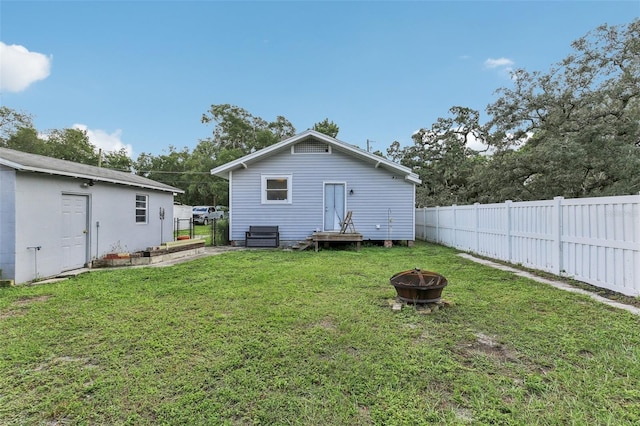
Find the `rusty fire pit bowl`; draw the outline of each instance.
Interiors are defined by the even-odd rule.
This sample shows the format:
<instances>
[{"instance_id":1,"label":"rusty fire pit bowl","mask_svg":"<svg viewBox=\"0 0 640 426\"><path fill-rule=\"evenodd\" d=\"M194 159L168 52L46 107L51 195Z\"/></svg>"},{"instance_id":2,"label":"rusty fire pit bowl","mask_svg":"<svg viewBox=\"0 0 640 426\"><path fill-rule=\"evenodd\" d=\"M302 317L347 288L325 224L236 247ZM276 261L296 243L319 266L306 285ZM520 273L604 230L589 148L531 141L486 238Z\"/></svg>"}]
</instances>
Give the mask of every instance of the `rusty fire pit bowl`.
<instances>
[{"instance_id":1,"label":"rusty fire pit bowl","mask_svg":"<svg viewBox=\"0 0 640 426\"><path fill-rule=\"evenodd\" d=\"M429 271L425 271L418 268L401 272L394 275L390 278L390 284L394 286L400 300L411 304L432 303L440 301L442 290L448 283L445 277L437 273Z\"/></svg>"}]
</instances>

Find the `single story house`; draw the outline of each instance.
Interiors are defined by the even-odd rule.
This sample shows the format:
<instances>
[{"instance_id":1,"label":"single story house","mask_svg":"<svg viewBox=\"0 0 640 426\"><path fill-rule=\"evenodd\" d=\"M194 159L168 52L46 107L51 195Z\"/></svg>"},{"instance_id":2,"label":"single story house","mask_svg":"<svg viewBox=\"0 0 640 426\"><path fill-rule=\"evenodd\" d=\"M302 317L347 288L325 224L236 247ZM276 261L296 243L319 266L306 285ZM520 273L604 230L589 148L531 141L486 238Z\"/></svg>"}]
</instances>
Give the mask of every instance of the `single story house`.
<instances>
[{"instance_id":1,"label":"single story house","mask_svg":"<svg viewBox=\"0 0 640 426\"><path fill-rule=\"evenodd\" d=\"M81 268L110 252L131 252L145 249L167 240L172 240L174 195L185 191L136 175L8 149L0 147L0 279L8 279L20 283L53 276L65 271Z\"/></svg>"},{"instance_id":2,"label":"single story house","mask_svg":"<svg viewBox=\"0 0 640 426\"><path fill-rule=\"evenodd\" d=\"M411 245L415 239L415 187L422 182L412 170L389 160L313 130L307 131L213 169L210 174L229 180L230 240L237 245L245 244L245 232L252 226L279 226L280 246L292 245L319 232L339 232L349 210L355 230L362 235L364 241L406 241Z\"/></svg>"}]
</instances>

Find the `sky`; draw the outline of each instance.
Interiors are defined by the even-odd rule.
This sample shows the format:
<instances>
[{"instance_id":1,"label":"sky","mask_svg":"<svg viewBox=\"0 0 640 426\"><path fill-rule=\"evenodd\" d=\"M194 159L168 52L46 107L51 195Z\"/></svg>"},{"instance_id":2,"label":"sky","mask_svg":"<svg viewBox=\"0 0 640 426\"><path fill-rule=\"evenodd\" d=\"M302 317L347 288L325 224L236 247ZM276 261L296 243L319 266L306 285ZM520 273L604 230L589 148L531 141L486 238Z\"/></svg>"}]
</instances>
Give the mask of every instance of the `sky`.
<instances>
[{"instance_id":1,"label":"sky","mask_svg":"<svg viewBox=\"0 0 640 426\"><path fill-rule=\"evenodd\" d=\"M270 1L58 1L0 0L0 105L33 115L34 126L40 131L75 127L87 131L91 143L107 151L125 148L134 160L142 152L157 155L167 153L169 147L193 149L199 141L212 135L213 126L200 123L202 115L214 104L232 104L270 122L283 115L300 133L326 118L339 126L338 139L365 148L384 152L394 140L408 146L416 129L429 128L453 106L470 107L484 113L486 106L496 100L496 89L511 86L509 71L517 68L544 72L571 53L571 43L602 24L623 25L640 16L640 0L626 1Z\"/></svg>"}]
</instances>

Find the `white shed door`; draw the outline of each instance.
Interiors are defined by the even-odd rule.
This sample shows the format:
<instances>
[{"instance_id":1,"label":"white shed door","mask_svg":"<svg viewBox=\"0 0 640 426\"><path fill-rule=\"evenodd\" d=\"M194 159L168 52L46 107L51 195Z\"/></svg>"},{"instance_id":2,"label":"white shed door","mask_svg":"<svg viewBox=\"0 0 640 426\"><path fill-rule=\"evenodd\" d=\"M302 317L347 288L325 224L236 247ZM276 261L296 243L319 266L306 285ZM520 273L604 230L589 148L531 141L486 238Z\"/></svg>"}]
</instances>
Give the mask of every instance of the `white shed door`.
<instances>
[{"instance_id":1,"label":"white shed door","mask_svg":"<svg viewBox=\"0 0 640 426\"><path fill-rule=\"evenodd\" d=\"M84 266L87 260L87 246L88 232L87 225L88 221L87 214L88 197L83 196L63 194L62 197L61 251L62 269L63 271L85 267Z\"/></svg>"}]
</instances>

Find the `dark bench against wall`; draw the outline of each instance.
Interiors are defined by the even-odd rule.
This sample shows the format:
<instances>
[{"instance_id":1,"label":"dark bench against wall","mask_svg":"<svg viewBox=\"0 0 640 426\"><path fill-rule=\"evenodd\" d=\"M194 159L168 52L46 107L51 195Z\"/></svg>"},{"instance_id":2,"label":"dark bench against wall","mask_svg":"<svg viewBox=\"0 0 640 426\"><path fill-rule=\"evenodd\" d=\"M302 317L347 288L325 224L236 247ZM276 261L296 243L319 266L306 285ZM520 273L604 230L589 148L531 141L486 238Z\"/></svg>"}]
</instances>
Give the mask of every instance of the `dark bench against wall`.
<instances>
[{"instance_id":1,"label":"dark bench against wall","mask_svg":"<svg viewBox=\"0 0 640 426\"><path fill-rule=\"evenodd\" d=\"M245 247L279 247L279 226L250 226L249 231L245 231Z\"/></svg>"}]
</instances>

